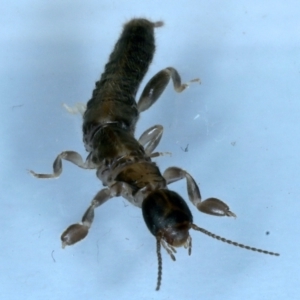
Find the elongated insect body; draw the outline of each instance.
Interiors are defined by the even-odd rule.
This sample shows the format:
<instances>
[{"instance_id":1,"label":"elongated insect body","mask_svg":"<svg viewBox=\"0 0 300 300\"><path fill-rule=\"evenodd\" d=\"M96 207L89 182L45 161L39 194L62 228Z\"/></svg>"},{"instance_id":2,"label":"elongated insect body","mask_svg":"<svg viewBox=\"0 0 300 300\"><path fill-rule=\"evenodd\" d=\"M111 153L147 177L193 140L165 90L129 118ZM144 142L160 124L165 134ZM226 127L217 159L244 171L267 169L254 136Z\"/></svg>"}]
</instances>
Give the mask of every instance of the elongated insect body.
<instances>
[{"instance_id":1,"label":"elongated insect body","mask_svg":"<svg viewBox=\"0 0 300 300\"><path fill-rule=\"evenodd\" d=\"M109 61L105 66L105 70L100 79L96 84L96 88L93 92L92 99L87 102L87 109L84 115L83 130L85 146L89 149L93 139L92 133L100 126L106 124L114 123L133 134L139 113L135 99L138 88L148 69L153 57L155 49L154 38L154 27L163 25L161 22L153 23L147 20L141 19L135 19L125 25L123 32L114 49L110 56Z\"/></svg>"},{"instance_id":2,"label":"elongated insect body","mask_svg":"<svg viewBox=\"0 0 300 300\"><path fill-rule=\"evenodd\" d=\"M152 60L155 51L154 28L162 26L163 22L152 22L145 19L133 19L125 25L122 33L116 44L103 73L94 90L83 116L83 140L86 149L89 153L86 160L82 159L81 155L73 151L65 151L58 155L53 164L53 174L40 174L30 171L36 178L57 178L62 172L62 160L67 160L84 169L95 169L97 176L105 187L96 194L82 218L81 222L69 226L63 233L61 237L63 247L73 244L86 237L93 221L95 209L113 197L122 196L134 205L142 209L143 216L148 229L156 237L156 248L158 260L158 276L156 290L160 289L162 274L162 263L161 246L165 249L172 259L175 260L176 247L184 246L191 255L192 241L189 230L194 229L219 240L250 250L272 255L279 254L247 246L226 239L216 235L194 224L192 214L184 199L177 193L168 189L168 185L178 180L185 179L187 184L188 197L192 204L201 212L216 216L223 216L236 217L230 210L227 204L216 198L209 198L202 201L199 188L191 175L184 170L177 167L171 167L161 173L158 167L151 159L162 154L154 151L159 143L163 132L163 127L159 125L154 125L143 133L138 140L134 137L134 133L139 114L152 106L160 96L171 79L177 92L181 92L192 82L199 82L199 78L192 80L188 83L182 84L180 77L176 69L169 67L158 72L148 83L141 94L140 98L136 103L136 94L140 84L145 75Z\"/></svg>"}]
</instances>

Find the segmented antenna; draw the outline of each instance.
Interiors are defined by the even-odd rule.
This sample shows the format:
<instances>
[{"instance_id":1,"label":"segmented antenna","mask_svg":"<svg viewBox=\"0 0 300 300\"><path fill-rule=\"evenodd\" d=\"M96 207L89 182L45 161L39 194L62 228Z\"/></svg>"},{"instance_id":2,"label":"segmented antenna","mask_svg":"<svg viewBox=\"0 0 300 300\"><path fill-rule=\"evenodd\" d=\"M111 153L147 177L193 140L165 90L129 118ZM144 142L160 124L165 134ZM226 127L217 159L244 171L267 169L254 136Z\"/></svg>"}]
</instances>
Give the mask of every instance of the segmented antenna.
<instances>
[{"instance_id":1,"label":"segmented antenna","mask_svg":"<svg viewBox=\"0 0 300 300\"><path fill-rule=\"evenodd\" d=\"M192 245L192 238L193 237L189 236L188 250L188 254L191 255Z\"/></svg>"},{"instance_id":2,"label":"segmented antenna","mask_svg":"<svg viewBox=\"0 0 300 300\"><path fill-rule=\"evenodd\" d=\"M156 290L157 292L160 288L162 277L162 264L161 247L161 236L160 236L158 237L157 238L157 250L158 266L158 272L157 283Z\"/></svg>"},{"instance_id":3,"label":"segmented antenna","mask_svg":"<svg viewBox=\"0 0 300 300\"><path fill-rule=\"evenodd\" d=\"M281 254L277 253L268 251L252 247L242 244L226 239L220 236L214 234L202 228L201 228L194 224L192 224L192 228L197 231L199 231L211 237L226 243L249 250L258 252L270 255L278 256Z\"/></svg>"}]
</instances>

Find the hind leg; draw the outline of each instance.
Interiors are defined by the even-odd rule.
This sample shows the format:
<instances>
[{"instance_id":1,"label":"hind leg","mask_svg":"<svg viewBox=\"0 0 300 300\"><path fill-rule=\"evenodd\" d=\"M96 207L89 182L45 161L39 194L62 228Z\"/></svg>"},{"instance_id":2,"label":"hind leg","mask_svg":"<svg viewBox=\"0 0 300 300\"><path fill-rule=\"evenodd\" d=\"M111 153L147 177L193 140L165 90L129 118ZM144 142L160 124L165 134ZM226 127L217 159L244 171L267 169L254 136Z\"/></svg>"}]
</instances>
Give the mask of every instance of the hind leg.
<instances>
[{"instance_id":1,"label":"hind leg","mask_svg":"<svg viewBox=\"0 0 300 300\"><path fill-rule=\"evenodd\" d=\"M143 112L152 106L161 95L165 89L171 79L172 79L174 88L176 92L181 92L187 88L190 83L195 82L200 82L200 79L194 79L186 83L181 84L181 79L179 74L176 69L170 67L167 68L162 70L152 77L152 78L148 83L144 89L138 102L138 108L139 112Z\"/></svg>"}]
</instances>

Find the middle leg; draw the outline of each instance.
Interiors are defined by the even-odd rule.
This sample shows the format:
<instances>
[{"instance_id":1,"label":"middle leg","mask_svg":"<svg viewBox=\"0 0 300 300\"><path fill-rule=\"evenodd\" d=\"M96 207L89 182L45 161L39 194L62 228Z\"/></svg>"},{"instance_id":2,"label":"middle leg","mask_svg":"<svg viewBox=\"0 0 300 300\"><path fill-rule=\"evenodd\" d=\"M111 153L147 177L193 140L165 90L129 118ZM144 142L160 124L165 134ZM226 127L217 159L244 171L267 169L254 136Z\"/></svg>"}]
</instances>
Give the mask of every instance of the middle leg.
<instances>
[{"instance_id":1,"label":"middle leg","mask_svg":"<svg viewBox=\"0 0 300 300\"><path fill-rule=\"evenodd\" d=\"M172 154L169 152L154 152L153 154L154 149L156 148L160 141L163 133L163 126L159 125L154 125L145 131L140 137L138 141L144 148L146 155L147 155L152 158L165 155L167 154L170 155Z\"/></svg>"},{"instance_id":2,"label":"middle leg","mask_svg":"<svg viewBox=\"0 0 300 300\"><path fill-rule=\"evenodd\" d=\"M37 173L31 170L28 171L35 177L38 178L46 179L51 178L57 178L61 175L62 171L62 160L65 160L69 161L79 167L85 169L94 169L98 166L96 166L90 161L88 156L85 162L83 161L82 156L78 153L74 151L65 151L61 153L57 156L57 157L53 163L53 173L51 174L45 174Z\"/></svg>"}]
</instances>

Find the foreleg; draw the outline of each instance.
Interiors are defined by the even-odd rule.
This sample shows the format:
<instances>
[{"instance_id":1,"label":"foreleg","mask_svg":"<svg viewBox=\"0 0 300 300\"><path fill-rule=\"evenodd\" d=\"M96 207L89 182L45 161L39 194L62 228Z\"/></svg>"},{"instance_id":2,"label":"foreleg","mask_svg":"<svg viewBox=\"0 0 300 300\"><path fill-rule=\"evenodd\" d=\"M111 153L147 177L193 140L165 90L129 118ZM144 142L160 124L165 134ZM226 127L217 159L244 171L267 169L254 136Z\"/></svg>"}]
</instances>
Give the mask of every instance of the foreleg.
<instances>
[{"instance_id":1,"label":"foreleg","mask_svg":"<svg viewBox=\"0 0 300 300\"><path fill-rule=\"evenodd\" d=\"M61 235L62 247L64 248L65 246L72 245L78 242L86 237L94 219L94 210L98 207L103 204L111 198L126 194L127 190L125 191L122 183L117 183L109 188L105 188L99 191L93 199L90 205L84 214L80 223L70 225Z\"/></svg>"},{"instance_id":2,"label":"foreleg","mask_svg":"<svg viewBox=\"0 0 300 300\"><path fill-rule=\"evenodd\" d=\"M231 212L227 204L220 200L216 198L209 198L201 202L201 196L199 188L192 176L184 170L177 167L170 167L164 172L163 176L166 180L168 185L169 184L182 179L185 178L187 183L187 188L189 200L196 206L199 211L212 215L219 216L230 216L237 217L233 212Z\"/></svg>"},{"instance_id":3,"label":"foreleg","mask_svg":"<svg viewBox=\"0 0 300 300\"><path fill-rule=\"evenodd\" d=\"M180 76L176 69L172 68L173 67L169 67L163 70L162 70L152 77L152 79L148 83L144 89L138 102L138 108L139 112L143 112L152 106L160 96L163 92L171 79L172 79L175 91L177 92L181 92L188 87L189 83L194 82L200 82L200 79L194 79L186 83L182 84Z\"/></svg>"}]
</instances>

